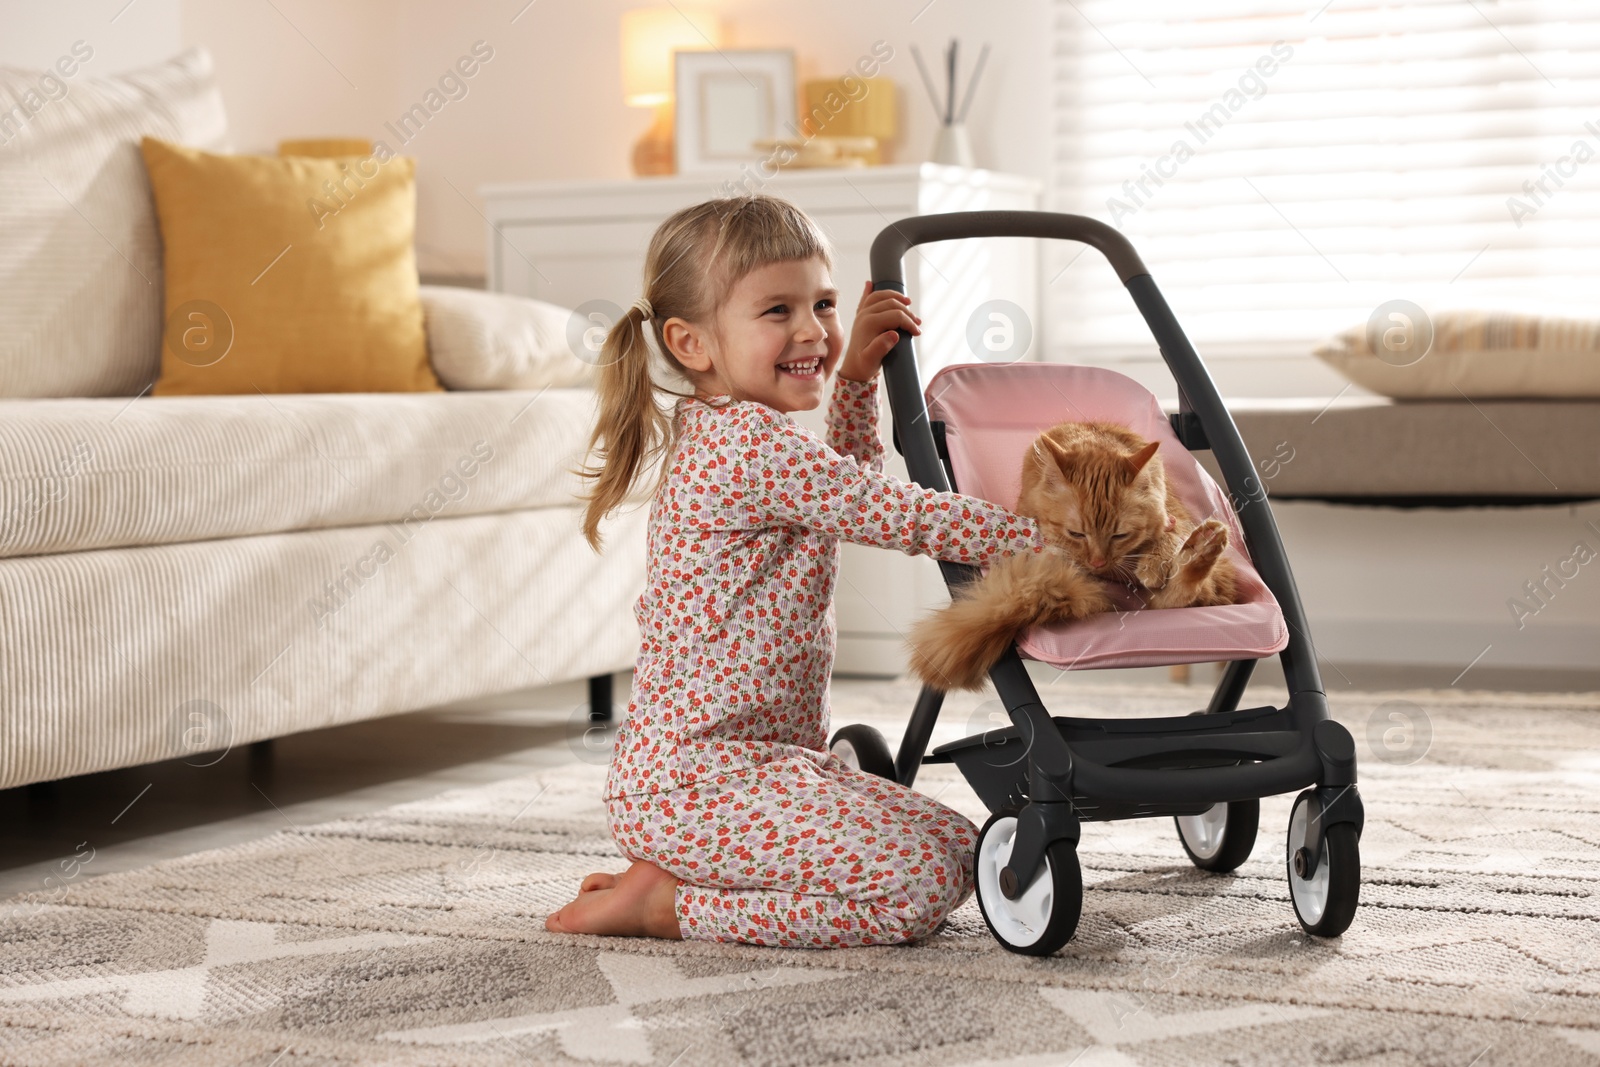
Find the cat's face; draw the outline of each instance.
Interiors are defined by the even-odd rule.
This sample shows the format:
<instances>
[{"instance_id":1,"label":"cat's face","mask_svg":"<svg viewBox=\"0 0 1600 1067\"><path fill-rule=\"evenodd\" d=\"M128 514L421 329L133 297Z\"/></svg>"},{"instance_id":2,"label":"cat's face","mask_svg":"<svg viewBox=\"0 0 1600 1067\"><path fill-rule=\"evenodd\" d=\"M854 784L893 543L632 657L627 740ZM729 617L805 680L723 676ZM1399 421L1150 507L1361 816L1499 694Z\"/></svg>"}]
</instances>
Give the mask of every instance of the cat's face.
<instances>
[{"instance_id":1,"label":"cat's face","mask_svg":"<svg viewBox=\"0 0 1600 1067\"><path fill-rule=\"evenodd\" d=\"M1168 525L1164 471L1153 441L1134 453L1086 445L1063 447L1045 437L1040 439L1039 469L1048 509L1038 518L1045 535L1085 569L1102 578L1132 581L1134 567Z\"/></svg>"}]
</instances>

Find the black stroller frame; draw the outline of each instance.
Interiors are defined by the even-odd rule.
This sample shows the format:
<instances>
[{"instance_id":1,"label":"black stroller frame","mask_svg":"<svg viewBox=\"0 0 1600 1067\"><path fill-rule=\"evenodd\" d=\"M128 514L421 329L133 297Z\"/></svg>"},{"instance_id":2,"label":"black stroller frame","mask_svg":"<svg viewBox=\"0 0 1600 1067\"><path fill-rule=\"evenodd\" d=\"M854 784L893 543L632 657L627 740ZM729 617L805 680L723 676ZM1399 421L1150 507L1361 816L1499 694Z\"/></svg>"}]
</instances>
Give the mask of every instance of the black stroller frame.
<instances>
[{"instance_id":1,"label":"black stroller frame","mask_svg":"<svg viewBox=\"0 0 1600 1067\"><path fill-rule=\"evenodd\" d=\"M1326 937L1341 934L1353 917L1359 889L1358 842L1365 812L1356 786L1356 755L1352 736L1330 716L1302 605L1266 495L1241 436L1207 371L1134 248L1118 230L1085 216L1029 211L976 211L913 217L891 224L878 235L870 251L873 288L905 292L902 258L913 247L924 243L979 237L1028 237L1072 240L1091 245L1111 262L1151 331L1179 388L1180 411L1170 417L1175 433L1188 450L1212 450L1243 530L1251 560L1280 607L1290 635L1280 657L1288 692L1286 706L1238 709L1256 660L1231 661L1204 711L1181 717L1119 719L1050 717L1014 645L989 675L1013 726L942 745L925 762L955 762L993 814L984 835L1001 820L1010 845L990 861L980 838L977 895L987 923L1005 947L1024 954L1049 955L1075 931L1083 894L1076 853L1081 821L1174 815L1189 857L1201 868L1224 872L1242 864L1254 843L1260 798L1299 790L1285 858L1296 915L1308 932ZM928 418L911 336L905 333L883 363L897 448L904 456L912 480L927 488L950 492L955 478L939 430ZM897 756L853 726L842 729L844 757L910 787L914 781L943 703L944 693L926 686L918 697ZM1195 848L1183 820L1210 812L1223 842ZM974 565L939 561L951 594L981 573ZM1000 923L996 914L1034 892L1032 919ZM998 864L998 876L985 882L984 862Z\"/></svg>"}]
</instances>

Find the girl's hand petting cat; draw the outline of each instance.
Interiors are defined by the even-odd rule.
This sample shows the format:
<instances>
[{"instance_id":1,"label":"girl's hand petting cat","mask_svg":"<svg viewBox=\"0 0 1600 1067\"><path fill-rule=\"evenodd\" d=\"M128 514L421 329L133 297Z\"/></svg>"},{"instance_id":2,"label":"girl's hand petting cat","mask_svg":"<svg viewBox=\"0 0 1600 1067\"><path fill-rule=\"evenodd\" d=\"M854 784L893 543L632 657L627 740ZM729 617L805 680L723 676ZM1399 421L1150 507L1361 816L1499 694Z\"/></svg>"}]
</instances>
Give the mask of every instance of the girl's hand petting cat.
<instances>
[{"instance_id":1,"label":"girl's hand petting cat","mask_svg":"<svg viewBox=\"0 0 1600 1067\"><path fill-rule=\"evenodd\" d=\"M920 334L920 318L911 313L909 296L890 290L873 291L870 280L865 285L844 357L837 372L840 377L856 381L870 381L876 378L883 360L898 342L900 329L914 335Z\"/></svg>"}]
</instances>

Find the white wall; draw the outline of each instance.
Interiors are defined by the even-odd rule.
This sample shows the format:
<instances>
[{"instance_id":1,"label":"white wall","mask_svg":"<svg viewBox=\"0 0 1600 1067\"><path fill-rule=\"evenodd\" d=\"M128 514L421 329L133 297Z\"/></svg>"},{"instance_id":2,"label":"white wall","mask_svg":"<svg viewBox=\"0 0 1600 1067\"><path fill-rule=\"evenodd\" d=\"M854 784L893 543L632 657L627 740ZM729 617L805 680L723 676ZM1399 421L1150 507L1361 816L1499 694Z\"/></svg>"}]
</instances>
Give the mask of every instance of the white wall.
<instances>
[{"instance_id":1,"label":"white wall","mask_svg":"<svg viewBox=\"0 0 1600 1067\"><path fill-rule=\"evenodd\" d=\"M74 41L83 40L94 49L94 56L81 68L89 77L102 76L166 59L180 48L180 0L101 0L76 0L70 3L41 3L36 0L0 0L0 65L29 68L44 68L66 53Z\"/></svg>"}]
</instances>

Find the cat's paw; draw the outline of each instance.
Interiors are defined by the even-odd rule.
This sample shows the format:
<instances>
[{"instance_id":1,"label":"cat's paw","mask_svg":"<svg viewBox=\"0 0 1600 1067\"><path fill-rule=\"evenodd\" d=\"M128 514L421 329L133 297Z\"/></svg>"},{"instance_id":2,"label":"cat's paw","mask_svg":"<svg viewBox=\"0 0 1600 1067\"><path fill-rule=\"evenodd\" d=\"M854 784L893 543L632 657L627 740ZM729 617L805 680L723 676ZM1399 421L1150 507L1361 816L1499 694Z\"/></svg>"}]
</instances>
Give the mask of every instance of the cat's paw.
<instances>
[{"instance_id":1,"label":"cat's paw","mask_svg":"<svg viewBox=\"0 0 1600 1067\"><path fill-rule=\"evenodd\" d=\"M1070 600L1066 609L1067 618L1076 620L1095 614L1111 611L1116 606L1102 584L1092 579L1086 579L1084 584L1078 587Z\"/></svg>"},{"instance_id":2,"label":"cat's paw","mask_svg":"<svg viewBox=\"0 0 1600 1067\"><path fill-rule=\"evenodd\" d=\"M1192 530L1180 548L1175 559L1175 564L1189 576L1200 576L1208 573L1229 543L1228 527L1218 519L1209 519Z\"/></svg>"},{"instance_id":3,"label":"cat's paw","mask_svg":"<svg viewBox=\"0 0 1600 1067\"><path fill-rule=\"evenodd\" d=\"M1163 587L1171 575L1170 562L1154 544L1143 554L1134 567L1133 577L1138 584L1148 590L1157 590Z\"/></svg>"}]
</instances>

